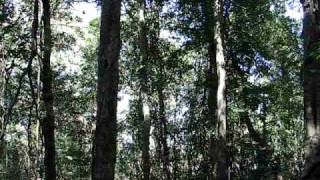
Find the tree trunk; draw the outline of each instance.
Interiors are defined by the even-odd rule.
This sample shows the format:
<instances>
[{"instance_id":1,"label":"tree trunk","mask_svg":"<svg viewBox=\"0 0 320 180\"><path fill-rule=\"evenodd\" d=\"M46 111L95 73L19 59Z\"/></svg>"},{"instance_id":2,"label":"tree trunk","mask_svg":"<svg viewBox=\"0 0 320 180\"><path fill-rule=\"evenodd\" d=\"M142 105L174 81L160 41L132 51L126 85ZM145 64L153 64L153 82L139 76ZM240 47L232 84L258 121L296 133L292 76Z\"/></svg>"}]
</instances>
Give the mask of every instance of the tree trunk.
<instances>
[{"instance_id":1,"label":"tree trunk","mask_svg":"<svg viewBox=\"0 0 320 180\"><path fill-rule=\"evenodd\" d=\"M119 64L120 48L121 44L120 39L120 20L121 0L102 0L101 14L100 43L98 55L98 71L97 94L97 104L96 127L94 143L92 170L92 179L97 180L110 180L114 179L116 158L117 120L117 100L119 77Z\"/></svg>"},{"instance_id":2,"label":"tree trunk","mask_svg":"<svg viewBox=\"0 0 320 180\"><path fill-rule=\"evenodd\" d=\"M33 179L37 177L37 170L36 172L37 164L37 156L34 152L34 148L36 148L37 147L33 145L32 140L32 112L34 107L35 107L36 113L36 121L38 121L39 113L38 115L38 110L37 99L33 83L32 76L32 64L33 60L37 57L38 52L38 48L37 41L38 41L37 37L39 21L38 15L39 17L39 2L38 0L34 0L33 15L32 30L32 45L31 50L32 50L30 59L31 63L27 64L29 65L28 70L28 75L29 83L32 99L32 105L30 108L30 115L28 123L28 132L27 130L28 138L28 146L29 150L28 150L30 161L31 168L29 169L31 174L30 178Z\"/></svg>"},{"instance_id":3,"label":"tree trunk","mask_svg":"<svg viewBox=\"0 0 320 180\"><path fill-rule=\"evenodd\" d=\"M146 180L150 180L150 156L149 152L150 146L149 148L150 142L149 140L150 136L150 125L151 127L149 107L147 98L148 96L148 90L147 79L148 81L147 65L149 58L148 54L149 48L148 49L147 29L145 19L146 8L146 4L145 0L140 0L139 3L140 8L139 13L139 44L140 58L142 67L139 71L139 84L140 97L139 95L140 101L140 108L141 108L140 112L141 126L142 127L141 140L142 161L143 179Z\"/></svg>"},{"instance_id":4,"label":"tree trunk","mask_svg":"<svg viewBox=\"0 0 320 180\"><path fill-rule=\"evenodd\" d=\"M169 180L171 179L170 162L170 150L167 141L168 131L167 124L167 120L165 116L165 111L164 96L162 88L159 88L158 93L159 107L159 111L160 129L160 139L162 147L161 155L161 159L163 164L163 168L165 175L166 179Z\"/></svg>"},{"instance_id":5,"label":"tree trunk","mask_svg":"<svg viewBox=\"0 0 320 180\"><path fill-rule=\"evenodd\" d=\"M139 138L141 143L140 146L142 154L142 164L143 180L149 180L150 178L150 170L151 166L149 150L150 150L150 146L149 148L150 142L149 140L150 136L150 129L151 125L150 118L149 106L145 103L144 104L144 99L146 99L141 93L139 96L139 119L141 124L139 124Z\"/></svg>"},{"instance_id":6,"label":"tree trunk","mask_svg":"<svg viewBox=\"0 0 320 180\"><path fill-rule=\"evenodd\" d=\"M307 140L306 157L305 168L303 178L307 180L316 179L320 176L320 154L319 156L320 148L319 138L320 132L320 66L320 62L314 54L319 47L320 35L320 17L319 0L301 0L304 12L303 34L304 42L304 101L305 121L307 133Z\"/></svg>"},{"instance_id":7,"label":"tree trunk","mask_svg":"<svg viewBox=\"0 0 320 180\"><path fill-rule=\"evenodd\" d=\"M1 34L0 37L0 158L2 157L4 146L4 139L5 121L5 110L6 112L5 105L5 99L6 81L6 74L5 67L6 69L6 64L4 56L4 47L3 38Z\"/></svg>"},{"instance_id":8,"label":"tree trunk","mask_svg":"<svg viewBox=\"0 0 320 180\"><path fill-rule=\"evenodd\" d=\"M215 19L214 36L214 40L216 45L216 49L215 57L216 55L217 75L218 79L217 96L217 135L218 133L217 142L217 157L217 172L216 179L220 180L224 180L228 179L227 151L226 148L226 130L227 132L226 126L227 122L226 109L226 93L225 95L226 89L226 61L224 57L223 36L222 30L223 14L223 0L215 0L214 9Z\"/></svg>"},{"instance_id":9,"label":"tree trunk","mask_svg":"<svg viewBox=\"0 0 320 180\"><path fill-rule=\"evenodd\" d=\"M208 48L209 65L208 78L209 87L208 88L208 116L209 122L211 125L210 129L213 131L216 129L217 123L216 119L217 105L217 77L216 60L215 51L216 53L215 47L216 49L215 43L211 42L210 41ZM213 134L211 134L209 148L209 158L210 166L209 164L210 170L208 176L209 179L211 180L213 179L213 175L214 169L216 162L216 147L217 149L216 143L216 139Z\"/></svg>"},{"instance_id":10,"label":"tree trunk","mask_svg":"<svg viewBox=\"0 0 320 180\"><path fill-rule=\"evenodd\" d=\"M43 85L42 91L42 95L44 103L45 116L42 123L42 130L44 138L44 142L45 154L44 158L45 172L45 180L56 180L55 156L56 155L55 148L55 131L54 133L55 125L55 119L53 105L53 93L52 86L53 80L51 66L51 54L52 44L51 27L50 18L51 20L51 15L50 0L43 0L43 13L44 35L44 39L42 65L42 69L41 78Z\"/></svg>"}]
</instances>

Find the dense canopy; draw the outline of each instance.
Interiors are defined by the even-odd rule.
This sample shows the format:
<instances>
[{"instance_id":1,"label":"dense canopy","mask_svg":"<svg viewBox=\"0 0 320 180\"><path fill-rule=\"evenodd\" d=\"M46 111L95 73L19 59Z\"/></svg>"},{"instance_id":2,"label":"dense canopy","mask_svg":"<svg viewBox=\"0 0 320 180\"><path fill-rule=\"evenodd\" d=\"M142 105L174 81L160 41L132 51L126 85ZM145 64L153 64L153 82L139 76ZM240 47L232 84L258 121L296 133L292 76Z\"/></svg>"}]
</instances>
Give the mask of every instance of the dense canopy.
<instances>
[{"instance_id":1,"label":"dense canopy","mask_svg":"<svg viewBox=\"0 0 320 180\"><path fill-rule=\"evenodd\" d=\"M258 180L293 180L297 179L312 180L320 179L320 31L320 0L114 0L0 0L0 179L6 180L27 179L43 179L47 180L64 179L123 180L127 179L142 180L235 180L239 179Z\"/></svg>"}]
</instances>

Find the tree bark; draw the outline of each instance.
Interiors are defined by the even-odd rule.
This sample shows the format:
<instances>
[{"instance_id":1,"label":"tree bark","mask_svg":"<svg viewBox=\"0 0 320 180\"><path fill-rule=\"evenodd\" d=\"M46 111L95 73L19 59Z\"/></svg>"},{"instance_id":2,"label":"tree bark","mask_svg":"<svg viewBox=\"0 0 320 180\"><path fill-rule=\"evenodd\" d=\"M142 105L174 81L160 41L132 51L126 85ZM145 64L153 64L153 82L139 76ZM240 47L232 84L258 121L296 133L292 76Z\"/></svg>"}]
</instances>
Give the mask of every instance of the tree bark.
<instances>
[{"instance_id":1,"label":"tree bark","mask_svg":"<svg viewBox=\"0 0 320 180\"><path fill-rule=\"evenodd\" d=\"M208 109L208 120L210 125L211 123L210 130L213 132L215 131L217 123L216 119L217 105L217 84L218 84L217 80L217 75L216 52L216 44L214 40L214 33L213 29L214 29L213 13L211 4L204 3L203 6L204 13L205 19L205 24L206 34L208 34L208 45L207 49L209 65L208 70L207 84L208 92L208 97L207 101ZM208 174L208 179L211 180L213 179L213 175L216 163L216 139L213 134L214 133L210 133L210 137L208 154L209 158L208 160L209 164L208 165L209 169Z\"/></svg>"},{"instance_id":2,"label":"tree bark","mask_svg":"<svg viewBox=\"0 0 320 180\"><path fill-rule=\"evenodd\" d=\"M305 121L307 133L307 140L306 157L305 168L304 173L302 179L309 180L313 179L317 179L320 175L320 154L319 156L320 148L319 138L320 132L320 66L320 62L314 53L316 52L319 47L320 35L320 9L319 0L301 0L303 8L304 14L303 28L304 48L304 107Z\"/></svg>"},{"instance_id":3,"label":"tree bark","mask_svg":"<svg viewBox=\"0 0 320 180\"><path fill-rule=\"evenodd\" d=\"M224 57L223 36L223 31L222 27L223 21L223 11L224 9L223 4L223 0L215 0L214 9L215 18L214 36L214 40L216 45L216 49L215 57L216 55L217 75L218 79L217 96L217 135L218 133L217 142L217 157L217 172L216 179L220 180L224 180L228 179L228 166L227 161L226 138L226 134L227 130L226 125L227 125L226 93L226 61Z\"/></svg>"},{"instance_id":4,"label":"tree bark","mask_svg":"<svg viewBox=\"0 0 320 180\"><path fill-rule=\"evenodd\" d=\"M51 13L50 0L43 0L43 15L44 35L43 48L42 69L41 78L43 85L42 91L42 95L44 106L45 116L42 123L42 130L44 138L44 145L45 153L44 157L45 173L45 180L56 180L55 154L56 156L55 147L55 118L53 104L54 99L53 98L53 92L52 88L53 80L51 66L52 37L51 32Z\"/></svg>"},{"instance_id":5,"label":"tree bark","mask_svg":"<svg viewBox=\"0 0 320 180\"><path fill-rule=\"evenodd\" d=\"M116 140L117 136L117 100L119 77L119 64L120 48L121 44L120 39L120 20L121 0L102 0L101 13L100 42L98 57L98 71L97 94L97 104L96 127L94 142L92 170L92 179L97 180L110 180L114 179L116 158L116 148L117 144Z\"/></svg>"}]
</instances>

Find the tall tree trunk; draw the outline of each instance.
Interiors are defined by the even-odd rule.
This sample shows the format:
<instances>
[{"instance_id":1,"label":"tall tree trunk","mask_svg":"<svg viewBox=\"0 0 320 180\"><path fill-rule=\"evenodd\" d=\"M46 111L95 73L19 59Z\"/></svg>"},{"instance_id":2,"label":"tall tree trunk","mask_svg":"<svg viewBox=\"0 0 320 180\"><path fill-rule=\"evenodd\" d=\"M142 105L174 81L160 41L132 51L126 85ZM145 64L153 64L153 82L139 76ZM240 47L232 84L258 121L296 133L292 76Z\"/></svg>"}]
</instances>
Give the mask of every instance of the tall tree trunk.
<instances>
[{"instance_id":1,"label":"tall tree trunk","mask_svg":"<svg viewBox=\"0 0 320 180\"><path fill-rule=\"evenodd\" d=\"M208 88L208 116L209 122L211 125L210 129L213 131L216 129L217 123L216 119L217 101L217 83L218 85L217 78L217 73L216 58L215 54L216 50L215 44L214 42L210 42L208 48L209 65L208 78L209 87ZM215 138L212 133L210 139L209 144L209 160L210 166L209 164L210 170L208 176L209 179L211 180L213 179L213 175L214 169L216 162L216 148L218 148L216 145L216 138Z\"/></svg>"},{"instance_id":2,"label":"tall tree trunk","mask_svg":"<svg viewBox=\"0 0 320 180\"><path fill-rule=\"evenodd\" d=\"M160 140L162 148L161 155L161 159L163 164L163 168L165 175L166 179L169 180L173 178L171 178L170 163L170 150L167 141L168 132L167 121L165 114L165 109L163 89L161 88L159 88L158 93L159 107L159 111L160 129ZM162 72L160 69L160 73L162 73ZM162 69L161 67L159 68Z\"/></svg>"},{"instance_id":3,"label":"tall tree trunk","mask_svg":"<svg viewBox=\"0 0 320 180\"><path fill-rule=\"evenodd\" d=\"M33 83L32 76L32 64L33 60L37 57L38 52L38 48L37 41L38 41L37 37L39 22L39 17L38 19L39 13L39 2L38 0L34 0L33 15L32 30L32 45L31 50L32 50L30 59L31 63L27 64L29 65L28 70L28 75L29 83L32 99L32 105L30 108L30 115L28 123L28 132L27 130L28 136L28 146L29 150L28 151L30 159L31 166L30 170L31 174L30 178L33 179L37 177L36 164L37 166L36 160L37 162L37 156L34 152L34 148L36 148L37 147L33 145L32 140L32 112L34 107L35 107L36 113L36 121L38 121L38 110L37 99Z\"/></svg>"},{"instance_id":4,"label":"tall tree trunk","mask_svg":"<svg viewBox=\"0 0 320 180\"><path fill-rule=\"evenodd\" d=\"M149 112L145 112L145 111L149 111L146 109L144 109L144 116L143 133L143 141L142 152L143 166L144 180L149 180L150 178L150 172L151 166L149 150L150 150L150 146L149 148L150 143L149 138L150 140L150 126L151 128L150 116Z\"/></svg>"},{"instance_id":5,"label":"tall tree trunk","mask_svg":"<svg viewBox=\"0 0 320 180\"><path fill-rule=\"evenodd\" d=\"M150 131L151 123L149 107L145 102L144 104L144 99L146 99L147 98L142 96L144 95L140 93L139 98L139 119L141 124L139 124L139 138L141 143L140 146L142 154L142 164L143 180L149 180L150 178L150 167L151 169L150 154L149 152L150 148L150 140L149 142L150 135Z\"/></svg>"},{"instance_id":6,"label":"tall tree trunk","mask_svg":"<svg viewBox=\"0 0 320 180\"><path fill-rule=\"evenodd\" d=\"M149 150L150 140L149 142L150 134L150 125L151 127L149 107L147 98L149 89L147 84L148 76L147 65L149 58L148 54L149 48L148 49L147 29L145 19L146 8L146 4L145 0L140 0L139 3L140 8L139 11L139 44L140 58L142 67L139 71L139 84L140 97L139 95L140 101L140 115L142 131L141 134L141 142L142 160L143 180L150 180L150 165L151 167Z\"/></svg>"},{"instance_id":7,"label":"tall tree trunk","mask_svg":"<svg viewBox=\"0 0 320 180\"><path fill-rule=\"evenodd\" d=\"M56 178L55 155L56 155L55 148L55 119L53 105L53 91L52 89L53 79L51 67L51 58L52 44L51 25L50 21L51 17L51 13L50 0L43 0L43 15L44 35L43 48L42 69L41 78L43 85L42 91L42 95L44 103L45 116L42 123L42 130L44 138L44 143L45 153L44 157L45 173L45 180L55 180Z\"/></svg>"},{"instance_id":8,"label":"tall tree trunk","mask_svg":"<svg viewBox=\"0 0 320 180\"><path fill-rule=\"evenodd\" d=\"M320 35L320 17L319 0L301 0L304 12L303 34L304 40L304 101L305 121L307 133L307 141L308 145L306 149L306 157L305 168L304 172L303 179L315 179L320 176L320 154L319 156L320 148L319 136L320 134L320 69L320 62L314 54L319 47Z\"/></svg>"},{"instance_id":9,"label":"tall tree trunk","mask_svg":"<svg viewBox=\"0 0 320 180\"><path fill-rule=\"evenodd\" d=\"M119 77L119 64L120 48L121 44L120 39L120 20L121 0L102 0L101 15L100 42L98 56L98 71L97 94L97 104L96 127L94 142L94 147L92 169L92 179L97 180L110 180L114 179L116 158L116 150L117 142L116 144L117 132L117 100Z\"/></svg>"},{"instance_id":10,"label":"tall tree trunk","mask_svg":"<svg viewBox=\"0 0 320 180\"><path fill-rule=\"evenodd\" d=\"M216 178L219 180L224 180L228 179L227 151L226 148L226 131L227 131L226 127L227 123L226 108L226 93L225 95L226 89L226 61L224 57L223 36L223 31L222 27L223 21L223 11L224 9L223 4L223 0L215 0L214 8L215 20L214 35L214 39L216 46L216 53L215 51L217 70L218 83L217 92L217 135L218 133L217 142L217 157L217 173Z\"/></svg>"},{"instance_id":11,"label":"tall tree trunk","mask_svg":"<svg viewBox=\"0 0 320 180\"><path fill-rule=\"evenodd\" d=\"M213 2L208 0L202 0L201 4L204 15L205 21L204 27L207 35L207 43L208 65L208 73L207 82L208 96L207 100L208 110L208 121L211 126L209 127L211 132L210 135L208 154L208 160L206 160L208 164L208 168L203 169L208 171L203 173L207 174L208 180L214 180L214 175L216 163L216 147L217 149L216 143L216 139L213 133L216 129L217 123L216 119L217 105L217 86L218 82L217 75L216 52L216 46L214 34L215 23L214 18Z\"/></svg>"},{"instance_id":12,"label":"tall tree trunk","mask_svg":"<svg viewBox=\"0 0 320 180\"><path fill-rule=\"evenodd\" d=\"M5 122L5 110L6 112L5 105L5 99L6 81L6 74L5 67L6 69L6 64L4 56L4 48L3 37L1 33L0 35L0 158L1 158L3 153L4 147L4 141L3 136L4 138Z\"/></svg>"}]
</instances>

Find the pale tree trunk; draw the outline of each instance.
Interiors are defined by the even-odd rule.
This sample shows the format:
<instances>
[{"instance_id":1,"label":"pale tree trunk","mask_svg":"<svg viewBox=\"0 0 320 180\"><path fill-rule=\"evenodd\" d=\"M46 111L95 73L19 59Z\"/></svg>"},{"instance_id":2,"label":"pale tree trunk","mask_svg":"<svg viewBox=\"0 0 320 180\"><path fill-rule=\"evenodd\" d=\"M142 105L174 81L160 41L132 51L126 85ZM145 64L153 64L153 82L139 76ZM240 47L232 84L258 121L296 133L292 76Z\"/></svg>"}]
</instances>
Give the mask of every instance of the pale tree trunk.
<instances>
[{"instance_id":1,"label":"pale tree trunk","mask_svg":"<svg viewBox=\"0 0 320 180\"><path fill-rule=\"evenodd\" d=\"M92 172L92 179L97 180L110 180L114 179L115 172L117 137L117 100L119 77L119 64L120 48L121 44L120 39L120 20L121 0L102 0L101 13L100 42L98 56L98 71L97 94L97 103L96 126L93 155Z\"/></svg>"},{"instance_id":2,"label":"pale tree trunk","mask_svg":"<svg viewBox=\"0 0 320 180\"><path fill-rule=\"evenodd\" d=\"M320 132L320 66L320 62L317 58L316 52L319 47L320 35L320 17L319 0L301 0L304 12L304 25L303 29L304 47L304 103L305 121L307 133L307 140L306 157L305 168L303 176L303 179L309 180L316 179L320 178L320 154L319 156L320 148L319 138Z\"/></svg>"},{"instance_id":3,"label":"pale tree trunk","mask_svg":"<svg viewBox=\"0 0 320 180\"><path fill-rule=\"evenodd\" d=\"M226 89L226 61L224 56L223 37L222 22L223 24L223 0L215 0L214 8L215 20L214 39L216 46L216 53L215 51L217 70L218 83L217 90L217 148L217 156L216 154L217 160L217 164L216 179L220 180L224 180L228 179L228 167L227 160L226 137L227 130L226 126L227 124L226 99L226 93L225 95Z\"/></svg>"},{"instance_id":4,"label":"pale tree trunk","mask_svg":"<svg viewBox=\"0 0 320 180\"><path fill-rule=\"evenodd\" d=\"M151 167L150 158L150 153L149 155L150 146L149 148L150 142L149 140L150 136L150 128L151 124L150 120L150 109L148 103L148 90L147 79L148 81L147 64L149 59L148 55L149 47L148 49L147 29L145 20L146 8L146 4L145 0L140 0L139 3L140 8L139 11L139 44L140 58L142 67L139 71L139 89L140 93L139 98L140 104L140 115L139 119L141 119L141 126L139 126L141 130L140 136L141 140L142 162L143 180L150 180L150 165Z\"/></svg>"}]
</instances>

